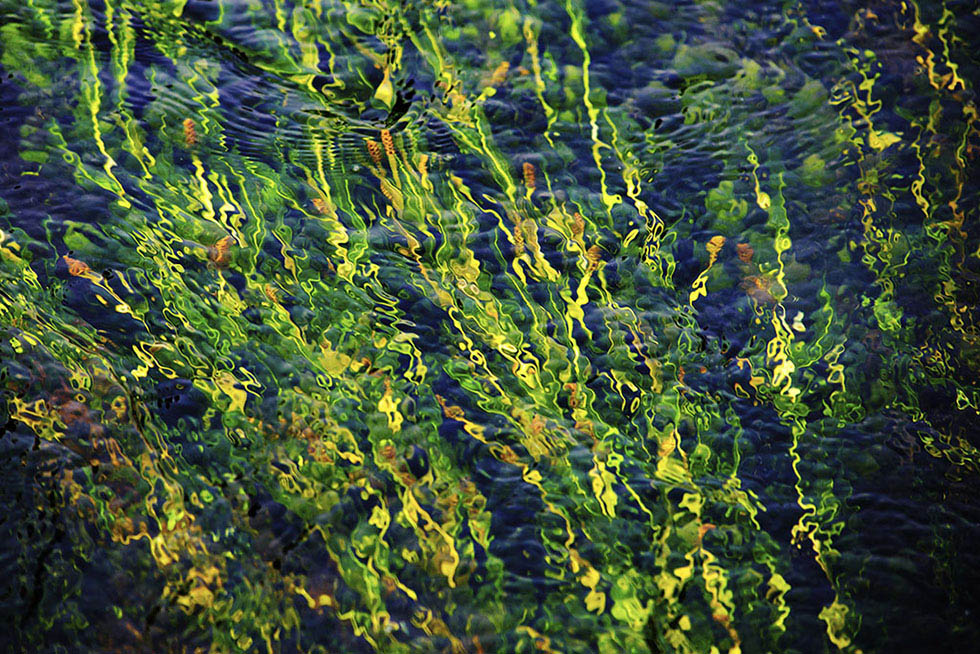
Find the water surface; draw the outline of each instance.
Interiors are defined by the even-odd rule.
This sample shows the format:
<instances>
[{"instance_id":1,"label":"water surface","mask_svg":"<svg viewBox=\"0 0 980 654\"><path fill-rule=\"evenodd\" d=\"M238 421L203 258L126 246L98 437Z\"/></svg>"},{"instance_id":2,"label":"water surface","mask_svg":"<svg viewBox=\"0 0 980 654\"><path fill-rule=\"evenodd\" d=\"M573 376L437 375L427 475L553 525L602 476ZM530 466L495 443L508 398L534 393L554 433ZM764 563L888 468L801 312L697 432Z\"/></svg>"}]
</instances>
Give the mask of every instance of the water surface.
<instances>
[{"instance_id":1,"label":"water surface","mask_svg":"<svg viewBox=\"0 0 980 654\"><path fill-rule=\"evenodd\" d=\"M977 8L972 2L689 2L285 1L0 0L0 499L0 610L10 652L699 653L972 651L979 637L980 446L980 223Z\"/></svg>"}]
</instances>

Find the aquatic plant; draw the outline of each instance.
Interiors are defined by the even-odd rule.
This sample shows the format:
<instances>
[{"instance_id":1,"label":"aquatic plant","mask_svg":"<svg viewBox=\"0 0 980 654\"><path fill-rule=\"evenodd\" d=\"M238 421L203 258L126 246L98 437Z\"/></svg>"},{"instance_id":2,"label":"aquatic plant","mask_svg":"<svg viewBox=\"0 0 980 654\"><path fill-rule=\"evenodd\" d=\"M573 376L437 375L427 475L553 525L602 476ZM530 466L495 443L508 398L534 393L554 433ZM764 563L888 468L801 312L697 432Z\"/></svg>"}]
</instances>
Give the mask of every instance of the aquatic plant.
<instances>
[{"instance_id":1,"label":"aquatic plant","mask_svg":"<svg viewBox=\"0 0 980 654\"><path fill-rule=\"evenodd\" d=\"M953 644L972 642L978 631L963 612L975 599L976 558L960 546L978 534L970 494L978 475L977 185L978 117L972 87L977 69L968 13L954 3L824 7L822 3L688 3L678 10L657 2L129 1L0 0L6 165L0 177L0 315L6 499L4 606L14 647L55 651L638 652L893 651L912 634ZM907 617L922 596L932 597L946 626Z\"/></svg>"}]
</instances>

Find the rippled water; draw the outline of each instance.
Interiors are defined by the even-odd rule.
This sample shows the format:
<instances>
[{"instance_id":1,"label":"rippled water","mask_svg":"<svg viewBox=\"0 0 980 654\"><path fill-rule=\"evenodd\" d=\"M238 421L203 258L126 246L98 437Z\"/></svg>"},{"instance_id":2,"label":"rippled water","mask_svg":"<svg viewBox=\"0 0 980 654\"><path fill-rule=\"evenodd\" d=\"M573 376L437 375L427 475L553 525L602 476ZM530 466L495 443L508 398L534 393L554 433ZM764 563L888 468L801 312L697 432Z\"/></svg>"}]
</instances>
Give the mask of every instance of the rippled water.
<instances>
[{"instance_id":1,"label":"rippled water","mask_svg":"<svg viewBox=\"0 0 980 654\"><path fill-rule=\"evenodd\" d=\"M971 652L980 638L980 451L980 227L977 7L973 2L437 1L387 2L0 0L0 499L1 645L24 652L585 652Z\"/></svg>"}]
</instances>

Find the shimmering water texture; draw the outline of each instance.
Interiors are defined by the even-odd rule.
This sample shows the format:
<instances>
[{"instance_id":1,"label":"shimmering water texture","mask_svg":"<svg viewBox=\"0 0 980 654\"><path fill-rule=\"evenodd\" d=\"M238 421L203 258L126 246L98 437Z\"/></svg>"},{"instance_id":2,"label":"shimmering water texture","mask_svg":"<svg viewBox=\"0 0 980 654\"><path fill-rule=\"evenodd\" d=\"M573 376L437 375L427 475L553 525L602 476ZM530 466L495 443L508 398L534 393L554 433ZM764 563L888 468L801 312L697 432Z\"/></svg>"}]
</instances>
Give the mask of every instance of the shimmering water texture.
<instances>
[{"instance_id":1,"label":"shimmering water texture","mask_svg":"<svg viewBox=\"0 0 980 654\"><path fill-rule=\"evenodd\" d=\"M4 652L591 653L968 652L980 641L980 420L980 226L977 6L974 2L682 2L422 0L307 1L0 0L0 426L0 609Z\"/></svg>"}]
</instances>

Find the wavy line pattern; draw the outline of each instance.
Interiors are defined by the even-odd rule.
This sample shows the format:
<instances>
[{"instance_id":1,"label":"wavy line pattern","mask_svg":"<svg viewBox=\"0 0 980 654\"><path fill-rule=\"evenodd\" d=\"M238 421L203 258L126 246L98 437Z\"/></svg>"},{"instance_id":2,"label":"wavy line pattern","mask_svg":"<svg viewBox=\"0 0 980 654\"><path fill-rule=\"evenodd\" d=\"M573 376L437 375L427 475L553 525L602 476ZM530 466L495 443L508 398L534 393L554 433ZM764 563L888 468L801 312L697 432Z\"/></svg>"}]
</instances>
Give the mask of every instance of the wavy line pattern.
<instances>
[{"instance_id":1,"label":"wavy line pattern","mask_svg":"<svg viewBox=\"0 0 980 654\"><path fill-rule=\"evenodd\" d=\"M0 0L0 149L0 394L2 398L3 606L12 651L227 652L677 652L891 652L966 647L977 639L978 468L980 250L976 16L960 2L795 3L387 0Z\"/></svg>"}]
</instances>

